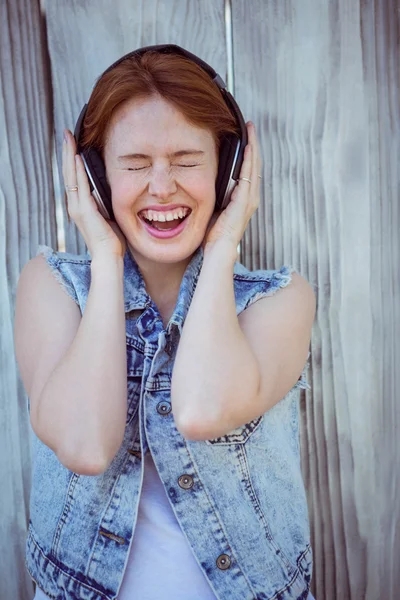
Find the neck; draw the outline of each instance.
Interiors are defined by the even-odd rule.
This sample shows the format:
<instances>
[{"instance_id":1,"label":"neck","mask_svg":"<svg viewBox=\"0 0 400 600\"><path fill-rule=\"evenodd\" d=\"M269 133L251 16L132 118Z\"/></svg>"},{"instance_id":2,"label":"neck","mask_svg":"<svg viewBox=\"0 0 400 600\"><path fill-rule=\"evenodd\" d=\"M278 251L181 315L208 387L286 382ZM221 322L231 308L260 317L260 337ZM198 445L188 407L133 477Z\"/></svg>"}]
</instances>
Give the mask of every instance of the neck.
<instances>
[{"instance_id":1,"label":"neck","mask_svg":"<svg viewBox=\"0 0 400 600\"><path fill-rule=\"evenodd\" d=\"M162 317L165 327L174 310L177 300L181 283L186 269L191 260L192 256L178 263L161 263L152 261L134 251L130 245L129 246L131 253L138 266L143 277L147 292L155 303Z\"/></svg>"}]
</instances>

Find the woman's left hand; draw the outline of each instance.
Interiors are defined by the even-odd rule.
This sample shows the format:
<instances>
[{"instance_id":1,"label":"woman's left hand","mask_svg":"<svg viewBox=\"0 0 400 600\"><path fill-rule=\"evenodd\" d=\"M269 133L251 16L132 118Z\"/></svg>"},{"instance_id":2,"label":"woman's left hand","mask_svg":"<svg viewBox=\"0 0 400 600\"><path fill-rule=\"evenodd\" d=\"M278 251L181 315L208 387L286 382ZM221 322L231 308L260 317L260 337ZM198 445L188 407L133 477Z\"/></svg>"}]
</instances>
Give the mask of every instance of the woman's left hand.
<instances>
[{"instance_id":1,"label":"woman's left hand","mask_svg":"<svg viewBox=\"0 0 400 600\"><path fill-rule=\"evenodd\" d=\"M254 124L250 121L246 124L248 135L248 143L245 149L243 162L240 174L239 181L231 195L231 199L228 205L222 212L214 214L211 220L203 242L204 252L218 241L228 241L233 244L236 249L242 238L245 230L251 217L259 206L260 200L260 192L261 170L262 164Z\"/></svg>"}]
</instances>

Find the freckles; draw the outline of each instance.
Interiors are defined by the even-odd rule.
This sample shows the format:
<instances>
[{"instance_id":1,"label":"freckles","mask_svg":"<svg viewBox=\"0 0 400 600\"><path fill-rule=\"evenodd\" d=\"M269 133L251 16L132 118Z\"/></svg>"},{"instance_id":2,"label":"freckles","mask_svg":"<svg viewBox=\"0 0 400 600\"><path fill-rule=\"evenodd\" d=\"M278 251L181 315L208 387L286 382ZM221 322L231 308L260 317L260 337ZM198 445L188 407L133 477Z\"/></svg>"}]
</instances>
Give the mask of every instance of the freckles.
<instances>
[{"instance_id":1,"label":"freckles","mask_svg":"<svg viewBox=\"0 0 400 600\"><path fill-rule=\"evenodd\" d=\"M139 194L143 186L142 184L143 182L134 181L133 177L129 173L125 174L120 174L112 180L112 188L114 192L123 197L130 196L135 196Z\"/></svg>"},{"instance_id":2,"label":"freckles","mask_svg":"<svg viewBox=\"0 0 400 600\"><path fill-rule=\"evenodd\" d=\"M191 189L197 193L204 194L209 194L209 192L215 188L215 182L214 178L207 173L199 171L195 172L189 173L185 176L184 180L186 184L191 186Z\"/></svg>"},{"instance_id":3,"label":"freckles","mask_svg":"<svg viewBox=\"0 0 400 600\"><path fill-rule=\"evenodd\" d=\"M133 189L129 182L119 180L113 183L111 187L112 195L112 201L114 206L118 207L117 210L129 213L130 212L134 212L136 205L136 200L139 195L136 190Z\"/></svg>"}]
</instances>

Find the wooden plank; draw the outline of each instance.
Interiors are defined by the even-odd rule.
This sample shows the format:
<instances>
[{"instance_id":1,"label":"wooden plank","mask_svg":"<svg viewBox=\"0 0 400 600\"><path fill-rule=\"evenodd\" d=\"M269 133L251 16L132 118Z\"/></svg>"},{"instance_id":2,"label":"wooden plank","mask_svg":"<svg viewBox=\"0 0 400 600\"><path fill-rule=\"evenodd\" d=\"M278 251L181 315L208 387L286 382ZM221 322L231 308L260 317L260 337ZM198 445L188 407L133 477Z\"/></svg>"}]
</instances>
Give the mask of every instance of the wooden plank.
<instances>
[{"instance_id":1,"label":"wooden plank","mask_svg":"<svg viewBox=\"0 0 400 600\"><path fill-rule=\"evenodd\" d=\"M397 599L400 573L396 565L400 551L400 540L395 528L399 521L399 448L398 437L400 409L395 397L400 381L399 359L400 263L399 240L399 175L400 131L398 77L399 10L396 1L368 3L349 0L322 3L311 0L253 0L250 6L241 0L232 0L235 93L247 119L253 119L259 132L264 160L263 201L261 209L253 218L242 245L242 261L251 268L272 268L291 263L313 286L318 296L318 311L312 339L312 358L309 378L313 390L302 396L302 464L308 493L315 560L314 592L319 600Z\"/></svg>"},{"instance_id":2,"label":"wooden plank","mask_svg":"<svg viewBox=\"0 0 400 600\"><path fill-rule=\"evenodd\" d=\"M29 512L29 495L31 478L28 405L15 360L13 333L15 294L20 271L26 262L35 254L38 243L56 244L56 235L51 166L51 134L48 77L44 37L38 3L19 0L1 3L0 28L1 47L0 60L0 127L2 132L0 151L1 160L0 179L0 379L1 400L0 421L0 474L2 483L0 501L0 598L32 599L33 586L25 565L25 543Z\"/></svg>"},{"instance_id":3,"label":"wooden plank","mask_svg":"<svg viewBox=\"0 0 400 600\"><path fill-rule=\"evenodd\" d=\"M205 0L200 3L183 0L118 0L111 3L106 0L62 0L56 3L46 2L46 18L53 79L56 146L59 171L61 175L61 149L63 128L73 129L80 110L88 98L97 77L119 57L136 48L152 44L175 43L198 55L220 72L222 76L226 75L224 0ZM64 222L66 230L66 246L69 252L85 252L85 243L73 223L68 224L64 213Z\"/></svg>"}]
</instances>

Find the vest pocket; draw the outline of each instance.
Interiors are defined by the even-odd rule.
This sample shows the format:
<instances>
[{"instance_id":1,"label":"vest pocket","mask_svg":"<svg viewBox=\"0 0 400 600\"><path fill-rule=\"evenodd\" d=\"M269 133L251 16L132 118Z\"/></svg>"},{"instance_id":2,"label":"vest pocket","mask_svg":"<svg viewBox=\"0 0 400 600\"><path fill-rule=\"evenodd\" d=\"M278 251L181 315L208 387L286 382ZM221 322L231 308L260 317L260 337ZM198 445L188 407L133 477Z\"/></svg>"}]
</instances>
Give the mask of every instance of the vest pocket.
<instances>
[{"instance_id":1,"label":"vest pocket","mask_svg":"<svg viewBox=\"0 0 400 600\"><path fill-rule=\"evenodd\" d=\"M205 440L207 444L212 445L244 444L251 436L259 426L263 419L264 415L262 415L245 424L220 437L208 440Z\"/></svg>"},{"instance_id":2,"label":"vest pocket","mask_svg":"<svg viewBox=\"0 0 400 600\"><path fill-rule=\"evenodd\" d=\"M127 382L127 413L126 424L129 425L137 413L139 405L140 399L142 376L136 376L128 375Z\"/></svg>"}]
</instances>

